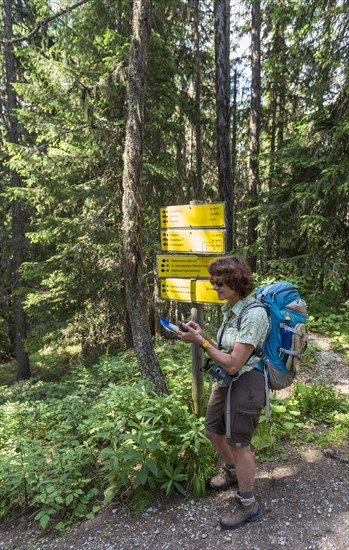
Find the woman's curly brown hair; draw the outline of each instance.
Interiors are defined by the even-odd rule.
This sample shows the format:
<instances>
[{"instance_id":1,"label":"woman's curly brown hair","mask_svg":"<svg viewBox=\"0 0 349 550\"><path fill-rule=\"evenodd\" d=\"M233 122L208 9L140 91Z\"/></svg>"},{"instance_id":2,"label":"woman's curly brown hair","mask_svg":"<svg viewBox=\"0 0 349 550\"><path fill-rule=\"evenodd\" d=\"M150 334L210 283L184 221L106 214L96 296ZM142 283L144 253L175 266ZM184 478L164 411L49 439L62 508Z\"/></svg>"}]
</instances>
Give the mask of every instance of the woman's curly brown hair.
<instances>
[{"instance_id":1,"label":"woman's curly brown hair","mask_svg":"<svg viewBox=\"0 0 349 550\"><path fill-rule=\"evenodd\" d=\"M212 261L208 266L208 270L211 276L219 276L230 288L234 290L243 298L250 294L254 285L252 273L250 268L246 261L242 258L237 256L231 256Z\"/></svg>"}]
</instances>

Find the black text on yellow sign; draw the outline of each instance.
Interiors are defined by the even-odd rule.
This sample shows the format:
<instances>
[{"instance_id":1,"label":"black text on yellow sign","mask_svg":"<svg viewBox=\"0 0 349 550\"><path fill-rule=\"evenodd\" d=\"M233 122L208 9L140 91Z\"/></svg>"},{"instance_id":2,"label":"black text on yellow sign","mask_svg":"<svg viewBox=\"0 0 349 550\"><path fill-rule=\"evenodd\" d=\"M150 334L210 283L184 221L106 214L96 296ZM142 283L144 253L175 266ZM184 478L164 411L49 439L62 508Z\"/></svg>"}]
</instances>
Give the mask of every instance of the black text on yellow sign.
<instances>
[{"instance_id":1,"label":"black text on yellow sign","mask_svg":"<svg viewBox=\"0 0 349 550\"><path fill-rule=\"evenodd\" d=\"M161 247L162 251L207 254L225 254L225 229L198 229L190 230L186 229L180 230L175 230L170 229L161 231Z\"/></svg>"},{"instance_id":2,"label":"black text on yellow sign","mask_svg":"<svg viewBox=\"0 0 349 550\"><path fill-rule=\"evenodd\" d=\"M174 278L169 278L160 280L160 295L162 299L167 300L180 301L187 302L208 303L222 304L225 302L218 299L217 293L213 288L209 281L210 280L197 280Z\"/></svg>"},{"instance_id":3,"label":"black text on yellow sign","mask_svg":"<svg viewBox=\"0 0 349 550\"><path fill-rule=\"evenodd\" d=\"M209 203L211 204L189 205L181 205L164 207L160 209L160 228L187 228L210 227L225 227L225 222L224 203Z\"/></svg>"},{"instance_id":4,"label":"black text on yellow sign","mask_svg":"<svg viewBox=\"0 0 349 550\"><path fill-rule=\"evenodd\" d=\"M184 255L159 255L157 258L157 274L159 278L169 277L190 278L205 278L209 277L208 268L208 264L219 258L216 256L206 256Z\"/></svg>"}]
</instances>

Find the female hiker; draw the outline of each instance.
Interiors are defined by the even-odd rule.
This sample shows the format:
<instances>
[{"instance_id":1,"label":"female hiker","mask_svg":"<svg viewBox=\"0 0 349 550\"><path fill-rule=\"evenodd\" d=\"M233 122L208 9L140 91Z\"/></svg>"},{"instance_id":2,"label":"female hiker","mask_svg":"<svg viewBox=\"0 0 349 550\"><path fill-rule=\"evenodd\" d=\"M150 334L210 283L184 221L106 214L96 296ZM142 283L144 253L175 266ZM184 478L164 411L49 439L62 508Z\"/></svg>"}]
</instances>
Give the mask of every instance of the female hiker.
<instances>
[{"instance_id":1,"label":"female hiker","mask_svg":"<svg viewBox=\"0 0 349 550\"><path fill-rule=\"evenodd\" d=\"M178 336L186 343L194 343L203 347L208 356L226 372L234 377L227 387L218 382L212 391L207 408L205 419L205 434L212 443L223 461L223 471L210 481L211 487L217 490L225 490L237 481L238 491L234 494L235 508L219 518L222 529L237 529L246 523L261 520L262 512L255 498L254 490L255 474L255 463L250 444L252 436L257 426L260 414L265 404L265 390L263 373L256 369L260 360L253 352L256 346L262 347L268 332L268 319L266 311L261 307L251 308L241 316L239 329L237 324L239 313L255 300L250 294L253 288L253 280L251 271L245 260L237 256L231 256L213 261L208 268L211 277L210 281L217 293L220 300L227 300L222 307L223 323L217 334L217 344L209 337L197 323L191 322L185 325L189 332L179 331Z\"/></svg>"}]
</instances>

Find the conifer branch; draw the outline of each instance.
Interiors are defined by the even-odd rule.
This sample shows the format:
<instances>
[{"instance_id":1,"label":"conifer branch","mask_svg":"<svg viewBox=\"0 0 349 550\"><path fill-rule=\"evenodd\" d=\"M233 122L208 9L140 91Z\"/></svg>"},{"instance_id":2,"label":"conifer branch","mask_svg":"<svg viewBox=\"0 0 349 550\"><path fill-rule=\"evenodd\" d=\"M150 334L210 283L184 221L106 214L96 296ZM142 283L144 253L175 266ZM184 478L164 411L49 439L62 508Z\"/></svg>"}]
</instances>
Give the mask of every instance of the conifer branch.
<instances>
[{"instance_id":1,"label":"conifer branch","mask_svg":"<svg viewBox=\"0 0 349 550\"><path fill-rule=\"evenodd\" d=\"M102 78L96 83L92 85L83 85L85 89L94 94L98 91L97 90L107 85L109 85L118 74L125 65L125 61L121 61L106 77Z\"/></svg>"},{"instance_id":2,"label":"conifer branch","mask_svg":"<svg viewBox=\"0 0 349 550\"><path fill-rule=\"evenodd\" d=\"M31 40L36 34L50 22L56 19L65 14L70 12L83 5L91 1L89 0L80 0L72 5L67 7L52 15L44 18L37 23L30 33L27 34L27 35L11 39L11 40L4 39L0 39L0 43L5 45L8 44L13 44Z\"/></svg>"}]
</instances>

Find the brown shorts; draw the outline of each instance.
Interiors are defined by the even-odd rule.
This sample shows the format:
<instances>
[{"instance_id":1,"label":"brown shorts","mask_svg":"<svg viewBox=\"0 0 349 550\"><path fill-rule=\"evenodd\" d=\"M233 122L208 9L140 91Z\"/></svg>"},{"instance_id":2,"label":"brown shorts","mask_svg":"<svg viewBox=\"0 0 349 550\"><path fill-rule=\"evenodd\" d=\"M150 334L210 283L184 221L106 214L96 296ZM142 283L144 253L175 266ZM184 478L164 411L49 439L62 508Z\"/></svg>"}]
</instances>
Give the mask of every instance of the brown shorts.
<instances>
[{"instance_id":1,"label":"brown shorts","mask_svg":"<svg viewBox=\"0 0 349 550\"><path fill-rule=\"evenodd\" d=\"M227 443L232 446L237 447L246 446L250 444L252 436L258 424L258 421L261 411L265 405L265 394L264 377L263 373L254 369L241 375L236 382L233 383L231 391L231 438L227 439ZM208 403L205 420L205 426L207 430L220 435L226 435L226 401L229 388L216 385L212 392Z\"/></svg>"}]
</instances>

